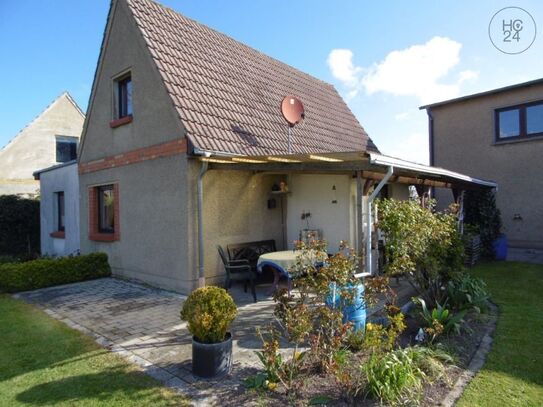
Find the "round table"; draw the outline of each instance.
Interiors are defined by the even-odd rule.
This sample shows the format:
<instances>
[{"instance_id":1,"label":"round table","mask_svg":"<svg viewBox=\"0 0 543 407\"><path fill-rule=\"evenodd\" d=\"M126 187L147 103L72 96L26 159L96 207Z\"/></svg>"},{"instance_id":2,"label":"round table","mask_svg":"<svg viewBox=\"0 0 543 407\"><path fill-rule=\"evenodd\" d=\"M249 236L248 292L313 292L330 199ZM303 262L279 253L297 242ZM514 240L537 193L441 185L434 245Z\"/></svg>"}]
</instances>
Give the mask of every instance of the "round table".
<instances>
[{"instance_id":1,"label":"round table","mask_svg":"<svg viewBox=\"0 0 543 407\"><path fill-rule=\"evenodd\" d=\"M274 272L274 279L272 287L272 292L276 290L281 276L287 277L288 281L288 288L290 293L291 278L289 271L296 263L298 257L304 253L302 250L287 250L283 251L279 251L262 254L259 258L257 264L257 271L261 273L264 266L268 266L272 268ZM320 254L316 252L311 260L314 264L323 262L327 257L326 253Z\"/></svg>"}]
</instances>

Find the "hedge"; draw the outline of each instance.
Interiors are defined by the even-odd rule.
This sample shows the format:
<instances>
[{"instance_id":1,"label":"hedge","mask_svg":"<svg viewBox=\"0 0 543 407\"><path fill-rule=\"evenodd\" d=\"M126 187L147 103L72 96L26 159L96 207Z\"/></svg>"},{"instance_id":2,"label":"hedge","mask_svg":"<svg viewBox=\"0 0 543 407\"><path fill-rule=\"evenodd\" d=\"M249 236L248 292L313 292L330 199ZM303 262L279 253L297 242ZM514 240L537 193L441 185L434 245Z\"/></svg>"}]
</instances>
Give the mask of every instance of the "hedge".
<instances>
[{"instance_id":1,"label":"hedge","mask_svg":"<svg viewBox=\"0 0 543 407\"><path fill-rule=\"evenodd\" d=\"M35 256L40 253L40 201L33 199L26 199L13 195L0 196L0 255L8 255L27 258Z\"/></svg>"},{"instance_id":2,"label":"hedge","mask_svg":"<svg viewBox=\"0 0 543 407\"><path fill-rule=\"evenodd\" d=\"M106 253L93 253L93 254L71 257L51 258L47 258L24 262L0 264L0 291L9 292L14 292L32 290L40 288L63 284L78 282L93 279L110 276L111 272Z\"/></svg>"}]
</instances>

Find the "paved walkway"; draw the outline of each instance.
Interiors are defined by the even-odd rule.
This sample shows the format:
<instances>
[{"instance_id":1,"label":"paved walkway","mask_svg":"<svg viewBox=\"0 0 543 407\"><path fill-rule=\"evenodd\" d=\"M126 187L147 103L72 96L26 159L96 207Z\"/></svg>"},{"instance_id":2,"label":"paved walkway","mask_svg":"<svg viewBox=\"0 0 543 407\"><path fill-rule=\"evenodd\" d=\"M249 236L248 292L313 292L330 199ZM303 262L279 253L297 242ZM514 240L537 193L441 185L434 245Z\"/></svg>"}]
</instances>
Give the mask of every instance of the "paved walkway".
<instances>
[{"instance_id":1,"label":"paved walkway","mask_svg":"<svg viewBox=\"0 0 543 407\"><path fill-rule=\"evenodd\" d=\"M532 263L543 264L543 250L533 249L509 248L508 249L507 261L515 261Z\"/></svg>"},{"instance_id":2,"label":"paved walkway","mask_svg":"<svg viewBox=\"0 0 543 407\"><path fill-rule=\"evenodd\" d=\"M238 305L238 315L231 329L235 339L233 344L234 366L231 375L218 381L197 379L191 373L191 338L185 323L181 321L179 315L184 296L150 287L112 278L96 280L16 294L16 297L43 308L48 314L74 328L94 337L98 343L120 354L166 385L192 397L195 405L228 405L223 400L229 393L241 391L241 380L255 370L259 363L254 351L260 349L261 342L255 335L255 327L267 325L272 319L273 303L269 298L263 298L266 287L259 287L259 302L253 304L251 295L236 287L231 292Z\"/></svg>"},{"instance_id":3,"label":"paved walkway","mask_svg":"<svg viewBox=\"0 0 543 407\"><path fill-rule=\"evenodd\" d=\"M96 280L48 288L16 294L15 296L44 309L49 315L93 337L101 345L110 349L138 365L147 373L166 385L191 397L195 405L207 405L234 406L233 395L243 391L242 380L249 375L257 372L261 367L255 352L261 348L261 342L256 335L256 328L265 326L272 322L274 302L264 294L269 290L269 286L257 286L258 303L253 303L251 293L244 293L239 283L230 291L238 306L238 314L231 329L233 336L233 371L228 377L217 380L204 380L194 377L191 372L192 340L185 323L181 321L179 315L184 296L170 292L113 278L105 278ZM408 300L412 294L405 281L399 285L393 280L390 284L398 291L399 299ZM283 342L281 347L288 351L290 346Z\"/></svg>"}]
</instances>

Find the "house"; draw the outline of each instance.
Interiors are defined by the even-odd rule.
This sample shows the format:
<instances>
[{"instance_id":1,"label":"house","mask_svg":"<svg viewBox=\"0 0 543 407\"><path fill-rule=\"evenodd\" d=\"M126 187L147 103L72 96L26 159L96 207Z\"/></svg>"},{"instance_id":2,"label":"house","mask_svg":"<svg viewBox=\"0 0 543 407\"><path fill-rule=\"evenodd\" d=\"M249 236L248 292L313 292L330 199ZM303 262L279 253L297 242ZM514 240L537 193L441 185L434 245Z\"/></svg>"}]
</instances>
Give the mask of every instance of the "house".
<instances>
[{"instance_id":1,"label":"house","mask_svg":"<svg viewBox=\"0 0 543 407\"><path fill-rule=\"evenodd\" d=\"M36 171L33 177L40 182L40 232L41 254L51 256L64 256L78 254L80 247L79 183L77 160L70 161Z\"/></svg>"},{"instance_id":2,"label":"house","mask_svg":"<svg viewBox=\"0 0 543 407\"><path fill-rule=\"evenodd\" d=\"M433 185L459 188L496 187L493 183L445 170L394 159L381 154L333 86L267 56L207 27L149 0L114 0L111 4L83 131L78 161L81 204L80 208L81 252L106 251L115 275L139 280L168 289L187 293L199 285L224 282L224 273L215 245L274 239L278 249L290 249L305 229L318 229L334 250L342 239L353 241L358 252L366 251L366 270L371 270L373 251L371 201L388 181L390 194L406 197L409 185L416 185L422 192ZM281 114L280 103L287 94L303 100L306 119L292 129L292 153L288 152L287 140L288 126Z\"/></svg>"},{"instance_id":3,"label":"house","mask_svg":"<svg viewBox=\"0 0 543 407\"><path fill-rule=\"evenodd\" d=\"M77 148L85 117L83 113L69 94L65 92L56 99L37 117L22 130L5 146L0 151L0 195L12 194L24 196L35 196L39 194L39 182L32 177L34 171L76 159Z\"/></svg>"},{"instance_id":4,"label":"house","mask_svg":"<svg viewBox=\"0 0 543 407\"><path fill-rule=\"evenodd\" d=\"M504 233L508 236L510 247L529 248L543 248L543 208L540 203L543 199L543 179L540 175L542 167L541 160L543 156L543 79L539 79L433 104L421 107L428 111L430 135L430 163L484 178L491 178L499 184L496 197L498 206L501 211ZM453 199L450 191L436 190L436 197L442 202L449 202Z\"/></svg>"}]
</instances>

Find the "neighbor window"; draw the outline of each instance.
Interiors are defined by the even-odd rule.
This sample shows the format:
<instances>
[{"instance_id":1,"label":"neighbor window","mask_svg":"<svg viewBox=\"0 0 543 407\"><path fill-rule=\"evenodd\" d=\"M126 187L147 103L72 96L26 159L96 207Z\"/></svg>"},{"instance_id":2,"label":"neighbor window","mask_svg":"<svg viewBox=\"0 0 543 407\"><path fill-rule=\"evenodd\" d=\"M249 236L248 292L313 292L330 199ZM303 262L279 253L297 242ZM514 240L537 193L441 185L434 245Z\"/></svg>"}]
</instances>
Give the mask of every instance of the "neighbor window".
<instances>
[{"instance_id":1,"label":"neighbor window","mask_svg":"<svg viewBox=\"0 0 543 407\"><path fill-rule=\"evenodd\" d=\"M98 187L98 230L101 233L114 233L115 229L115 222L114 205L115 201L113 185L107 185Z\"/></svg>"},{"instance_id":2,"label":"neighbor window","mask_svg":"<svg viewBox=\"0 0 543 407\"><path fill-rule=\"evenodd\" d=\"M131 77L130 75L124 76L116 81L117 85L117 104L118 119L126 117L131 116L133 112L132 107L132 84Z\"/></svg>"},{"instance_id":3,"label":"neighbor window","mask_svg":"<svg viewBox=\"0 0 543 407\"><path fill-rule=\"evenodd\" d=\"M496 110L496 138L498 141L518 138L527 138L535 136L543 136L543 103L542 101Z\"/></svg>"},{"instance_id":4,"label":"neighbor window","mask_svg":"<svg viewBox=\"0 0 543 407\"><path fill-rule=\"evenodd\" d=\"M57 216L57 231L65 231L65 207L64 192L60 191L62 192L56 192L56 196Z\"/></svg>"},{"instance_id":5,"label":"neighbor window","mask_svg":"<svg viewBox=\"0 0 543 407\"><path fill-rule=\"evenodd\" d=\"M77 158L77 153L78 137L56 136L56 162L62 163L66 162L71 161Z\"/></svg>"},{"instance_id":6,"label":"neighbor window","mask_svg":"<svg viewBox=\"0 0 543 407\"><path fill-rule=\"evenodd\" d=\"M543 134L543 103L539 103L526 107L526 115L527 135Z\"/></svg>"}]
</instances>

